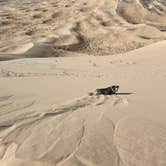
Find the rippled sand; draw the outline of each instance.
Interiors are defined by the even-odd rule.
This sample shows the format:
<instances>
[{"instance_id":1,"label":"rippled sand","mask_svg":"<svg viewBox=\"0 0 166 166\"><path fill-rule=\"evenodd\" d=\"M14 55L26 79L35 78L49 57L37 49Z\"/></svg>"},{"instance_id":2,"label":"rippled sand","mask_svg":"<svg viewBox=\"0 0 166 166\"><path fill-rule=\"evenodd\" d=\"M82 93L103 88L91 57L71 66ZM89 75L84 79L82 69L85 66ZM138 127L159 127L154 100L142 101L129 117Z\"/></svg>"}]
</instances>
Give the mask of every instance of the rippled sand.
<instances>
[{"instance_id":1,"label":"rippled sand","mask_svg":"<svg viewBox=\"0 0 166 166\"><path fill-rule=\"evenodd\" d=\"M0 89L1 93L0 98L0 139L1 137L0 154L1 158L0 165L5 166L18 166L27 165L38 166L67 165L65 166L95 165L106 166L110 165L118 166L122 165L126 166L153 166L155 165L162 166L166 164L165 154L166 134L165 112L166 74L165 60L166 42L164 41L153 45L124 54L112 56L94 57L90 56L49 58L24 59L9 61L4 61L0 63ZM106 87L113 84L120 84L120 89L118 95L109 96L90 94L94 92L96 88Z\"/></svg>"},{"instance_id":2,"label":"rippled sand","mask_svg":"<svg viewBox=\"0 0 166 166\"><path fill-rule=\"evenodd\" d=\"M76 0L49 0L45 1L37 0L7 0L0 0L0 166L125 166L166 166L166 123L165 119L166 69L166 40L166 5L165 0L123 0L119 1L113 0ZM120 86L119 92L115 95L97 95L94 90L116 84Z\"/></svg>"},{"instance_id":3,"label":"rippled sand","mask_svg":"<svg viewBox=\"0 0 166 166\"><path fill-rule=\"evenodd\" d=\"M164 40L166 37L166 7L165 0L144 1L140 0L123 1L109 0L89 0L91 1L83 0L49 0L45 1L37 0L36 1L30 0L22 0L24 1L15 0L9 1L1 0L0 3L1 8L0 13L1 20L0 21L0 60L20 58L21 57L48 57L71 56L78 56L78 53L82 53L92 55L109 55L118 53L122 53L142 47L158 41Z\"/></svg>"}]
</instances>

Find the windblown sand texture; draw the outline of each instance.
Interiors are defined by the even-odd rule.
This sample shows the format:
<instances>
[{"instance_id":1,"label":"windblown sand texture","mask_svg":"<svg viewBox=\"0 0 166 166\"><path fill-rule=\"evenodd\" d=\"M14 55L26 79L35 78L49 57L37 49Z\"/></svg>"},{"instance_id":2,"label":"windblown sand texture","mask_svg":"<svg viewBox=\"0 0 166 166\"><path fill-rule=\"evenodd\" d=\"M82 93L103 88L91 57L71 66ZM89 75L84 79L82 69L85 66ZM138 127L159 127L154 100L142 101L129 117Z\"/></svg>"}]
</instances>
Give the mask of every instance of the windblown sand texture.
<instances>
[{"instance_id":1,"label":"windblown sand texture","mask_svg":"<svg viewBox=\"0 0 166 166\"><path fill-rule=\"evenodd\" d=\"M50 0L45 1L35 0L0 0L0 100L0 166L166 166L166 108L165 104L166 86L166 43L165 39L166 21L166 4L164 0L123 0L119 1L113 0L91 0L87 1L79 0ZM116 84L120 86L119 92L115 95L96 95L94 90Z\"/></svg>"},{"instance_id":2,"label":"windblown sand texture","mask_svg":"<svg viewBox=\"0 0 166 166\"><path fill-rule=\"evenodd\" d=\"M0 3L0 44L1 60L8 59L12 59L22 57L37 57L78 56L74 53L84 53L92 55L108 55L125 52L136 49L155 42L160 41L166 38L165 32L166 30L166 7L165 0L101 0L52 0L43 1L39 0L25 0L21 1L17 0L1 0Z\"/></svg>"}]
</instances>

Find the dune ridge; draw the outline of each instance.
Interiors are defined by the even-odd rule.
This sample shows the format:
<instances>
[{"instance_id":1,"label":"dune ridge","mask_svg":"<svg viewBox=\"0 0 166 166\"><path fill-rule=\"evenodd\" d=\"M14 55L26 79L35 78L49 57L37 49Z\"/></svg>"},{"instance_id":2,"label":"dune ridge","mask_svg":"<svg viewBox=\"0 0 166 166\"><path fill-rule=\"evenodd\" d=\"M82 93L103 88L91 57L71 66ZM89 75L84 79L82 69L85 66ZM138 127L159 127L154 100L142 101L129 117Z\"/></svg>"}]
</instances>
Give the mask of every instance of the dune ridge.
<instances>
[{"instance_id":1,"label":"dune ridge","mask_svg":"<svg viewBox=\"0 0 166 166\"><path fill-rule=\"evenodd\" d=\"M132 0L128 1L124 0L120 1L111 0L97 1L99 0L83 1L82 0L76 1L71 0L69 1L58 1L49 0L40 2L40 0L34 1L29 0L19 1L15 0L13 1L0 1L0 5L2 6L0 14L1 18L0 23L1 28L0 33L1 38L0 45L0 60L6 60L27 57L48 57L71 56L76 55L72 52L94 55L109 55L118 53L122 53L154 43L165 39L166 16L165 2L157 0L151 1Z\"/></svg>"}]
</instances>

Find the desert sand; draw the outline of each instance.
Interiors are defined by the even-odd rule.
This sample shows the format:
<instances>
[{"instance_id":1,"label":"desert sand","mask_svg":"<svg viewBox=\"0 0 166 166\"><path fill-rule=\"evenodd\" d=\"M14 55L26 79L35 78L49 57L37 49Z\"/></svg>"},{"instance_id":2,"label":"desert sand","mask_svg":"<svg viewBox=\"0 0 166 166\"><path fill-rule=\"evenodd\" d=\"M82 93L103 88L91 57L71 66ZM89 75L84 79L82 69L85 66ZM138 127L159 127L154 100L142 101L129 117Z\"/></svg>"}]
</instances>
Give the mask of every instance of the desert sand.
<instances>
[{"instance_id":1,"label":"desert sand","mask_svg":"<svg viewBox=\"0 0 166 166\"><path fill-rule=\"evenodd\" d=\"M166 33L166 5L164 0L137 0L125 1L105 0L101 1L95 0L85 1L81 0L75 1L66 0L56 1L33 1L29 0L19 1L6 1L0 0L0 44L0 166L166 166L166 108L165 104L166 84ZM96 88L104 88L112 85L120 85L118 93L114 95L95 95Z\"/></svg>"},{"instance_id":2,"label":"desert sand","mask_svg":"<svg viewBox=\"0 0 166 166\"><path fill-rule=\"evenodd\" d=\"M1 158L0 165L10 165L14 166L27 165L84 165L112 165L116 166L123 165L127 166L140 165L145 166L162 165L166 165L166 150L165 146L166 142L165 102L166 86L166 67L165 62L166 42L164 41L124 54L111 56L95 57L90 56L70 57L26 59L22 59L10 61L4 61L0 63L1 74L0 75L0 88L1 92L0 101L0 118ZM105 96L87 95L92 92L97 88L106 87L113 84L120 85L119 95Z\"/></svg>"},{"instance_id":3,"label":"desert sand","mask_svg":"<svg viewBox=\"0 0 166 166\"><path fill-rule=\"evenodd\" d=\"M9 0L11 1L0 0L0 39L0 60L11 59L22 57L48 57L67 56L71 55L71 52L78 53L83 53L93 55L108 55L127 52L153 43L159 41L166 39L166 7L165 0L88 0L47 0L43 1L39 0L25 0L21 1L17 0Z\"/></svg>"}]
</instances>

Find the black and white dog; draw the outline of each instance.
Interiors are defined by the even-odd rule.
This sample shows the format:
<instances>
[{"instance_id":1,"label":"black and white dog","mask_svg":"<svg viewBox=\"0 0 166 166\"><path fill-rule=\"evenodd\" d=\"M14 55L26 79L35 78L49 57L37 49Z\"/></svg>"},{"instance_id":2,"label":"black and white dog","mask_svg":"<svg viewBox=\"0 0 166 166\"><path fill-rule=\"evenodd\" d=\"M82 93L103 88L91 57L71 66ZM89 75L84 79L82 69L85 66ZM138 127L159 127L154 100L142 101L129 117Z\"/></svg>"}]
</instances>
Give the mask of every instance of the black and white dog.
<instances>
[{"instance_id":1,"label":"black and white dog","mask_svg":"<svg viewBox=\"0 0 166 166\"><path fill-rule=\"evenodd\" d=\"M120 85L114 85L106 88L96 89L96 95L109 95L116 94L117 90L118 92L119 86Z\"/></svg>"}]
</instances>

